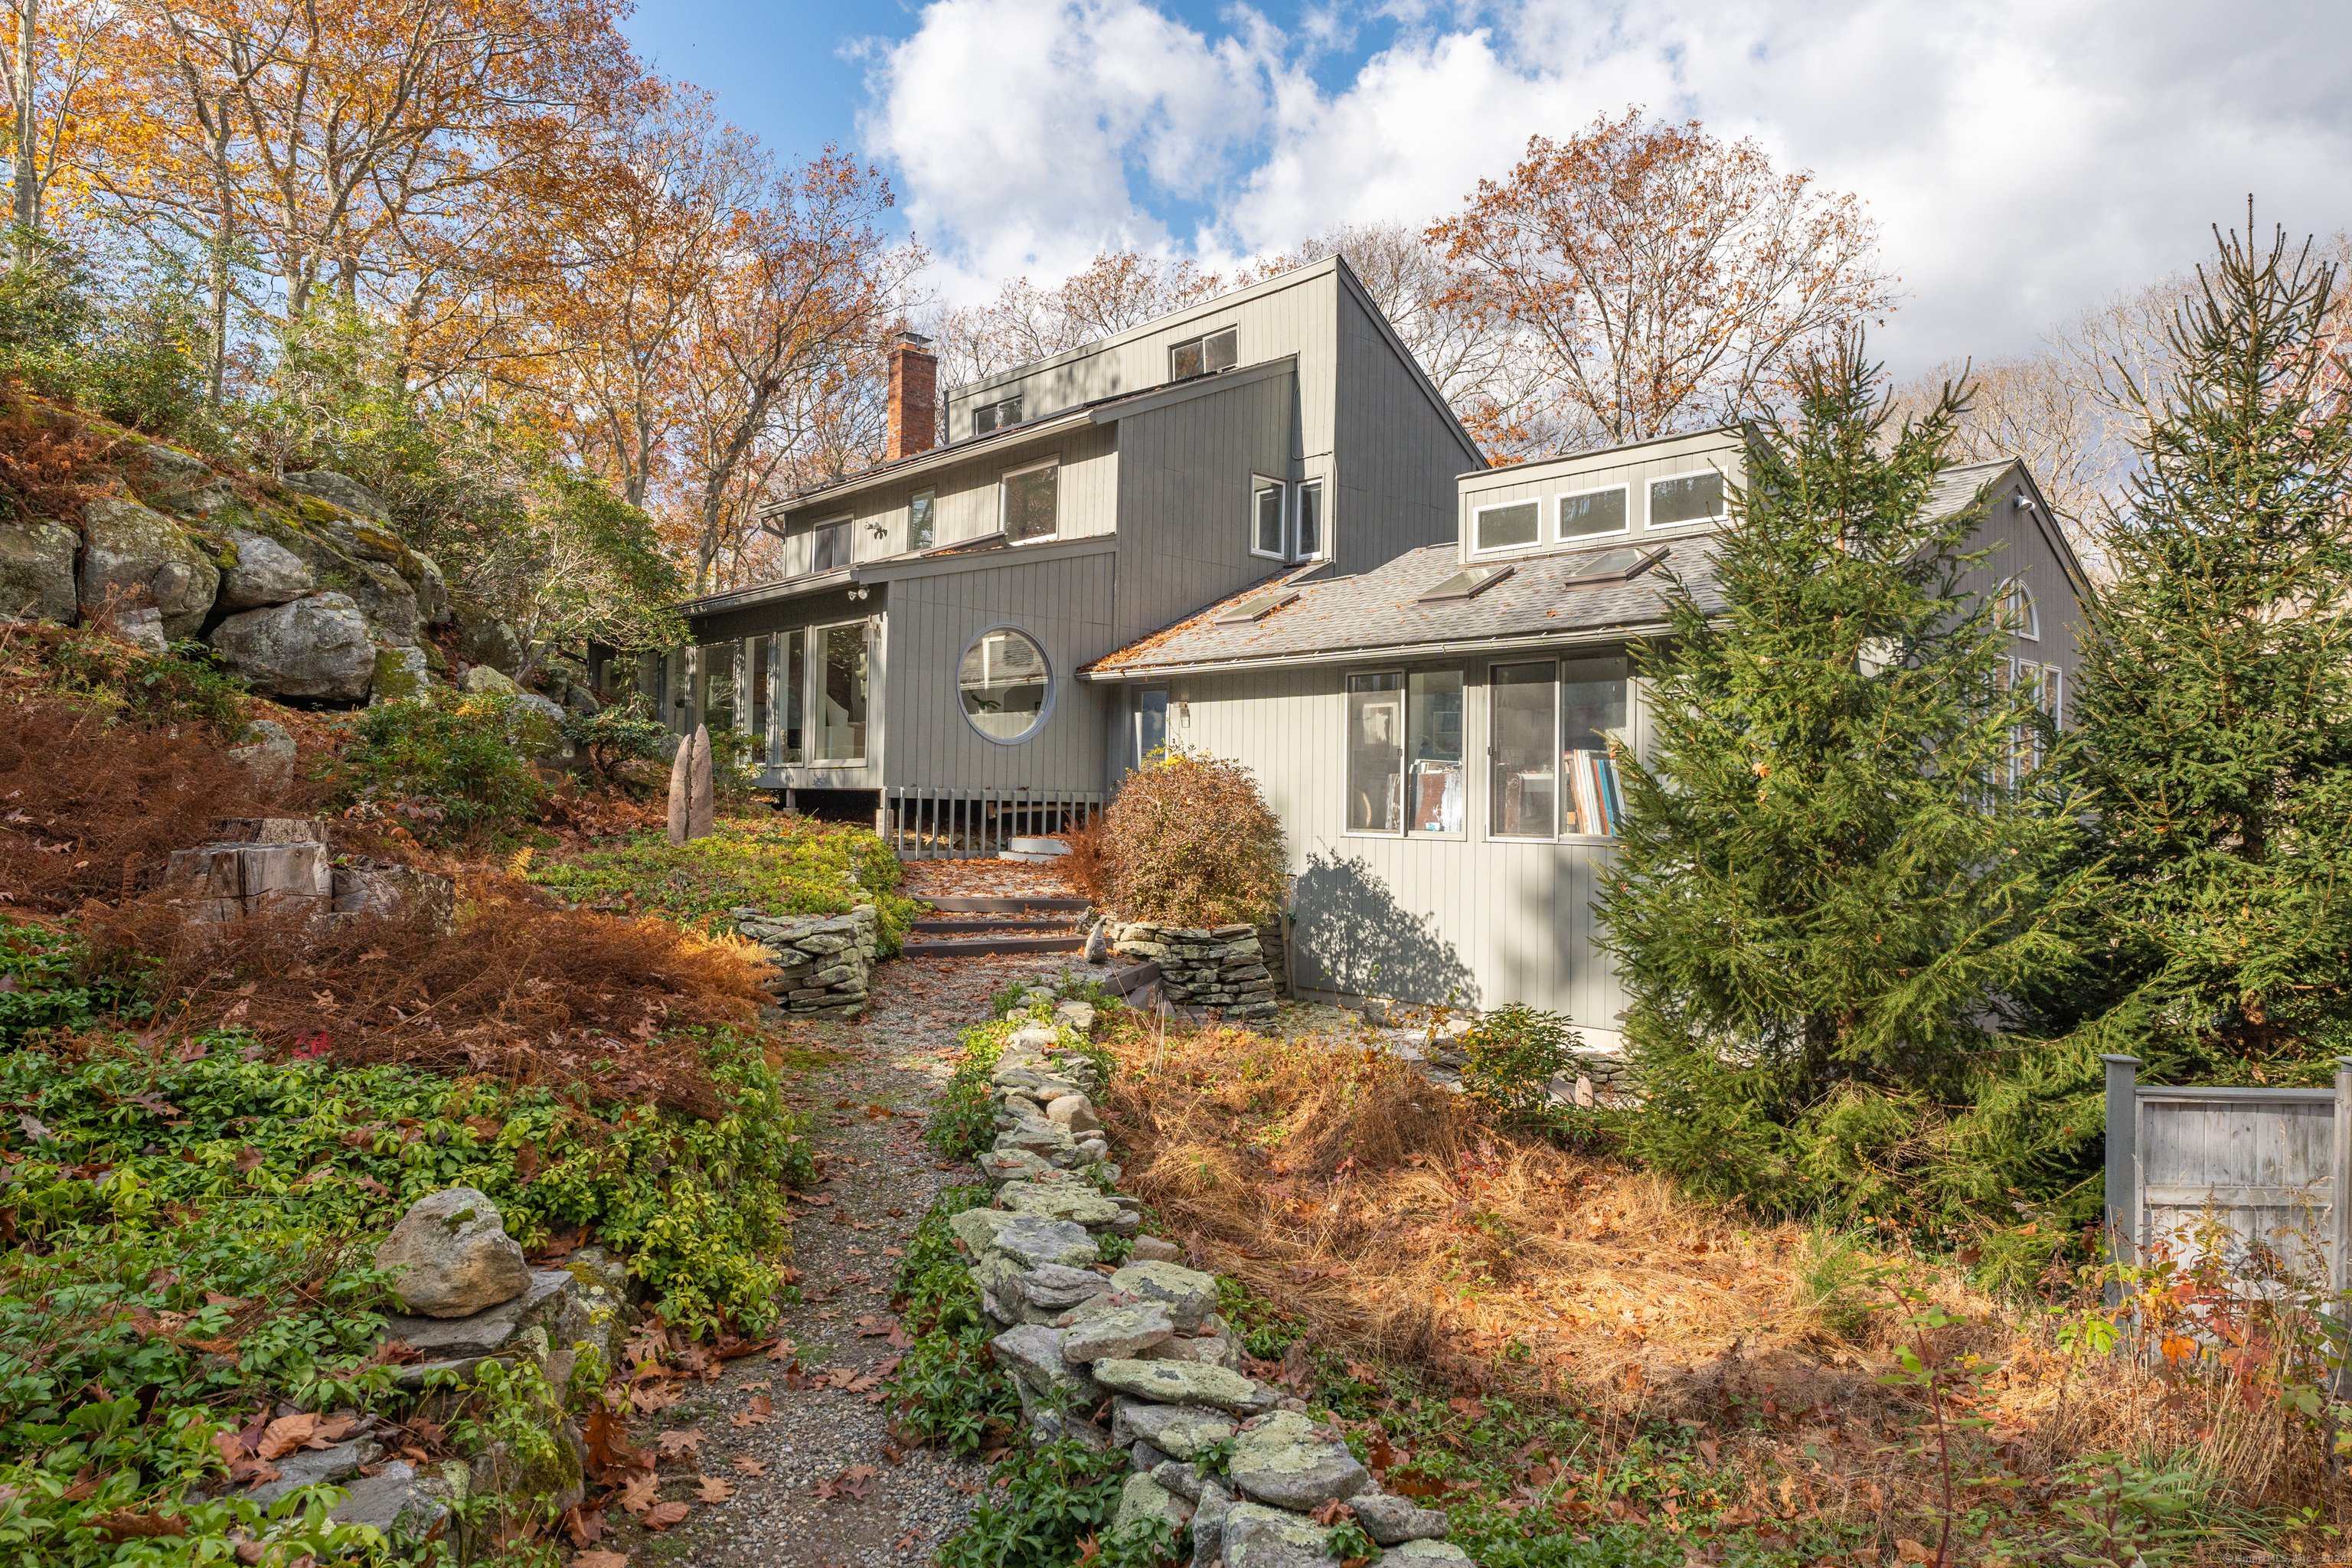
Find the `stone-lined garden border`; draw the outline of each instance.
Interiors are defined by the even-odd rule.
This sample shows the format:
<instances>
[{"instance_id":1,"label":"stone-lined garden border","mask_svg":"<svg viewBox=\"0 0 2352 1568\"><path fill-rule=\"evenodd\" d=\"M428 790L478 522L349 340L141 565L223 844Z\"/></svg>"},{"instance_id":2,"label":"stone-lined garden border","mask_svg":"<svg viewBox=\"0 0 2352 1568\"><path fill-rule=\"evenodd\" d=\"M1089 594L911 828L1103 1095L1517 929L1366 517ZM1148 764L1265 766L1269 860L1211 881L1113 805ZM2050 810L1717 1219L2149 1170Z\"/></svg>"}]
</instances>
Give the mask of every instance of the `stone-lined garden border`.
<instances>
[{"instance_id":1,"label":"stone-lined garden border","mask_svg":"<svg viewBox=\"0 0 2352 1568\"><path fill-rule=\"evenodd\" d=\"M1095 1449L1125 1449L1131 1468L1111 1532L1155 1518L1192 1534L1194 1568L1338 1568L1328 1527L1307 1516L1332 1502L1344 1502L1391 1564L1469 1564L1467 1553L1445 1542L1446 1515L1383 1491L1332 1427L1312 1420L1303 1401L1243 1373L1240 1333L1218 1313L1216 1279L1180 1264L1174 1244L1140 1234L1141 1203L1115 1187L1121 1174L1099 1132L1091 1096L1102 1089L1094 1062L1076 1043L1096 1023L1090 1005L1063 1001L1047 1018L1039 1005L1010 1035L991 1078L997 1133L977 1164L993 1191L992 1206L964 1211L950 1221L992 1327L994 1361L1014 1384L1034 1441L1071 1437ZM1132 1237L1131 1261L1117 1267L1100 1261L1103 1237Z\"/></svg>"}]
</instances>

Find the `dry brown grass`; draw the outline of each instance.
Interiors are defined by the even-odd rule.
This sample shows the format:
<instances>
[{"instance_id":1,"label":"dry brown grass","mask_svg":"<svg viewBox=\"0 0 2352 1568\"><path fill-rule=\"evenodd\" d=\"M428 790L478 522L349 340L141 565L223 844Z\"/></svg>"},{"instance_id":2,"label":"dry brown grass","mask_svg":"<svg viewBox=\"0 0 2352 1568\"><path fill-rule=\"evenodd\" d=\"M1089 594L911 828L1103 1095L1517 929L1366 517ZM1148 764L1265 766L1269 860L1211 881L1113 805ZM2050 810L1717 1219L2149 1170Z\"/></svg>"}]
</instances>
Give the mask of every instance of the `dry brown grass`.
<instances>
[{"instance_id":1,"label":"dry brown grass","mask_svg":"<svg viewBox=\"0 0 2352 1568\"><path fill-rule=\"evenodd\" d=\"M1497 1394L1579 1411L1620 1436L1657 1416L1695 1423L1758 1519L1865 1526L1889 1552L1932 1524L1938 1495L1922 1396L1878 1383L1904 1344L1947 1362L1973 1356L1984 1373L1958 1377L1948 1394L1949 1414L1987 1424L1955 1435L1965 1474L2015 1482L1967 1486L1959 1506L1988 1508L2004 1525L1958 1560L1994 1561L2021 1540L2051 1538L2059 1472L2084 1456L2116 1450L2196 1464L2241 1511L2276 1518L2290 1505L2341 1515L2345 1500L2321 1454L2257 1369L2218 1380L2168 1365L2150 1340L2137 1358L2114 1358L2062 1341L2061 1325L2090 1317L2097 1300L2078 1284L2053 1310L2019 1316L1967 1287L1960 1274L1889 1246L1866 1249L1843 1270L1822 1265L1819 1235L1685 1201L1650 1173L1503 1131L1364 1037L1309 1036L1286 1042L1238 1030L1129 1024L1111 1043L1122 1067L1107 1098L1106 1121L1128 1157L1127 1180L1200 1265L1234 1277L1301 1324L1317 1346L1406 1369L1444 1395ZM1895 1303L1894 1284L1920 1292L1963 1322L1925 1331ZM1594 1516L1564 1502L1563 1523Z\"/></svg>"}]
</instances>

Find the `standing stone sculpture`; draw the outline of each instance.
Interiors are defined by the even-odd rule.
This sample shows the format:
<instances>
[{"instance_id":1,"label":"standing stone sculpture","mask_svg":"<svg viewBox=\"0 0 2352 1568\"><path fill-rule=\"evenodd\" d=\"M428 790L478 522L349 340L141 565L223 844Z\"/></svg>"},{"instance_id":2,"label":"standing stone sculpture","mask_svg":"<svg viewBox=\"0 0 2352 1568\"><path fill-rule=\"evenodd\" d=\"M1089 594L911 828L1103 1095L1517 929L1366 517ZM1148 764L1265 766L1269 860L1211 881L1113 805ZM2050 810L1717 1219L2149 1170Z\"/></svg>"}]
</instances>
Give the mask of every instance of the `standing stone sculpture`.
<instances>
[{"instance_id":1,"label":"standing stone sculpture","mask_svg":"<svg viewBox=\"0 0 2352 1568\"><path fill-rule=\"evenodd\" d=\"M693 741L687 830L688 839L708 836L714 830L715 805L710 740L706 727L698 725Z\"/></svg>"},{"instance_id":2,"label":"standing stone sculpture","mask_svg":"<svg viewBox=\"0 0 2352 1568\"><path fill-rule=\"evenodd\" d=\"M672 844L683 844L688 837L688 800L694 748L689 738L679 746L673 761L667 800L667 841Z\"/></svg>"}]
</instances>

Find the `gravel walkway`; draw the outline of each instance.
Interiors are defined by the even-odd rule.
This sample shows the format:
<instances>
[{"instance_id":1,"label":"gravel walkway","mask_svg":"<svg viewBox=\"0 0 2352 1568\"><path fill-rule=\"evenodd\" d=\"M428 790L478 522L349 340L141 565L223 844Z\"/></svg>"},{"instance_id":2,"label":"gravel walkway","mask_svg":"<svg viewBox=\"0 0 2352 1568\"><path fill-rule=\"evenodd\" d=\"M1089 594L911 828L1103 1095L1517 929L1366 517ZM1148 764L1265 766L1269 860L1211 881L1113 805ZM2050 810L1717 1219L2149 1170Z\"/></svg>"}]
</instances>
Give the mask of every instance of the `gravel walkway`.
<instances>
[{"instance_id":1,"label":"gravel walkway","mask_svg":"<svg viewBox=\"0 0 2352 1568\"><path fill-rule=\"evenodd\" d=\"M921 1565L966 1517L987 1471L982 1464L890 1444L875 1372L898 1353L887 1344L888 1299L913 1229L940 1189L973 1179L967 1164L944 1171L919 1138L931 1101L951 1070L957 1032L987 1016L989 996L1014 978L1065 969L1063 955L992 960L893 960L875 973L875 1013L854 1026L819 1026L823 1043L839 1056L799 1085L796 1099L819 1111L818 1139L828 1179L793 1208L794 1259L804 1298L772 1331L796 1344L804 1373L840 1369L837 1387L788 1387L784 1363L754 1356L727 1363L716 1383L692 1385L682 1402L630 1424L632 1445L656 1447L664 1433L701 1435L692 1456L663 1463L660 1500L688 1504L685 1520L659 1533L608 1506L609 1531L594 1550L627 1553L632 1568L686 1563L768 1568L875 1568ZM703 1477L733 1487L732 1495L713 1502Z\"/></svg>"}]
</instances>

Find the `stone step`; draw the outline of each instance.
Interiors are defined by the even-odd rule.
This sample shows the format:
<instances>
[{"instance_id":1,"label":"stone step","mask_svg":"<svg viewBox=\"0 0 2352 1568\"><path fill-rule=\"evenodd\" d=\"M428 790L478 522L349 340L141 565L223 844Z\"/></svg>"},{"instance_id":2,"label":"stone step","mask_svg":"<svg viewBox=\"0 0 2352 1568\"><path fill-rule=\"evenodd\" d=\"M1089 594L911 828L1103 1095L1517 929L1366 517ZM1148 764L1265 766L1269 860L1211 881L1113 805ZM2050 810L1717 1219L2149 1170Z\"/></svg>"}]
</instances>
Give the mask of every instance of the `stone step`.
<instances>
[{"instance_id":1,"label":"stone step","mask_svg":"<svg viewBox=\"0 0 2352 1568\"><path fill-rule=\"evenodd\" d=\"M1090 907L1088 900L1076 897L1041 896L1005 897L930 896L919 900L943 913L1024 912L1033 910L1058 910L1081 911Z\"/></svg>"},{"instance_id":2,"label":"stone step","mask_svg":"<svg viewBox=\"0 0 2352 1568\"><path fill-rule=\"evenodd\" d=\"M1034 952L1077 952L1083 949L1086 939L1075 934L1050 936L949 938L934 941L908 941L902 949L903 957L991 956Z\"/></svg>"},{"instance_id":3,"label":"stone step","mask_svg":"<svg viewBox=\"0 0 2352 1568\"><path fill-rule=\"evenodd\" d=\"M913 922L912 930L917 932L995 932L1008 935L1035 931L1060 933L1070 930L1069 921L1045 916L1030 918L947 920L920 919Z\"/></svg>"}]
</instances>

